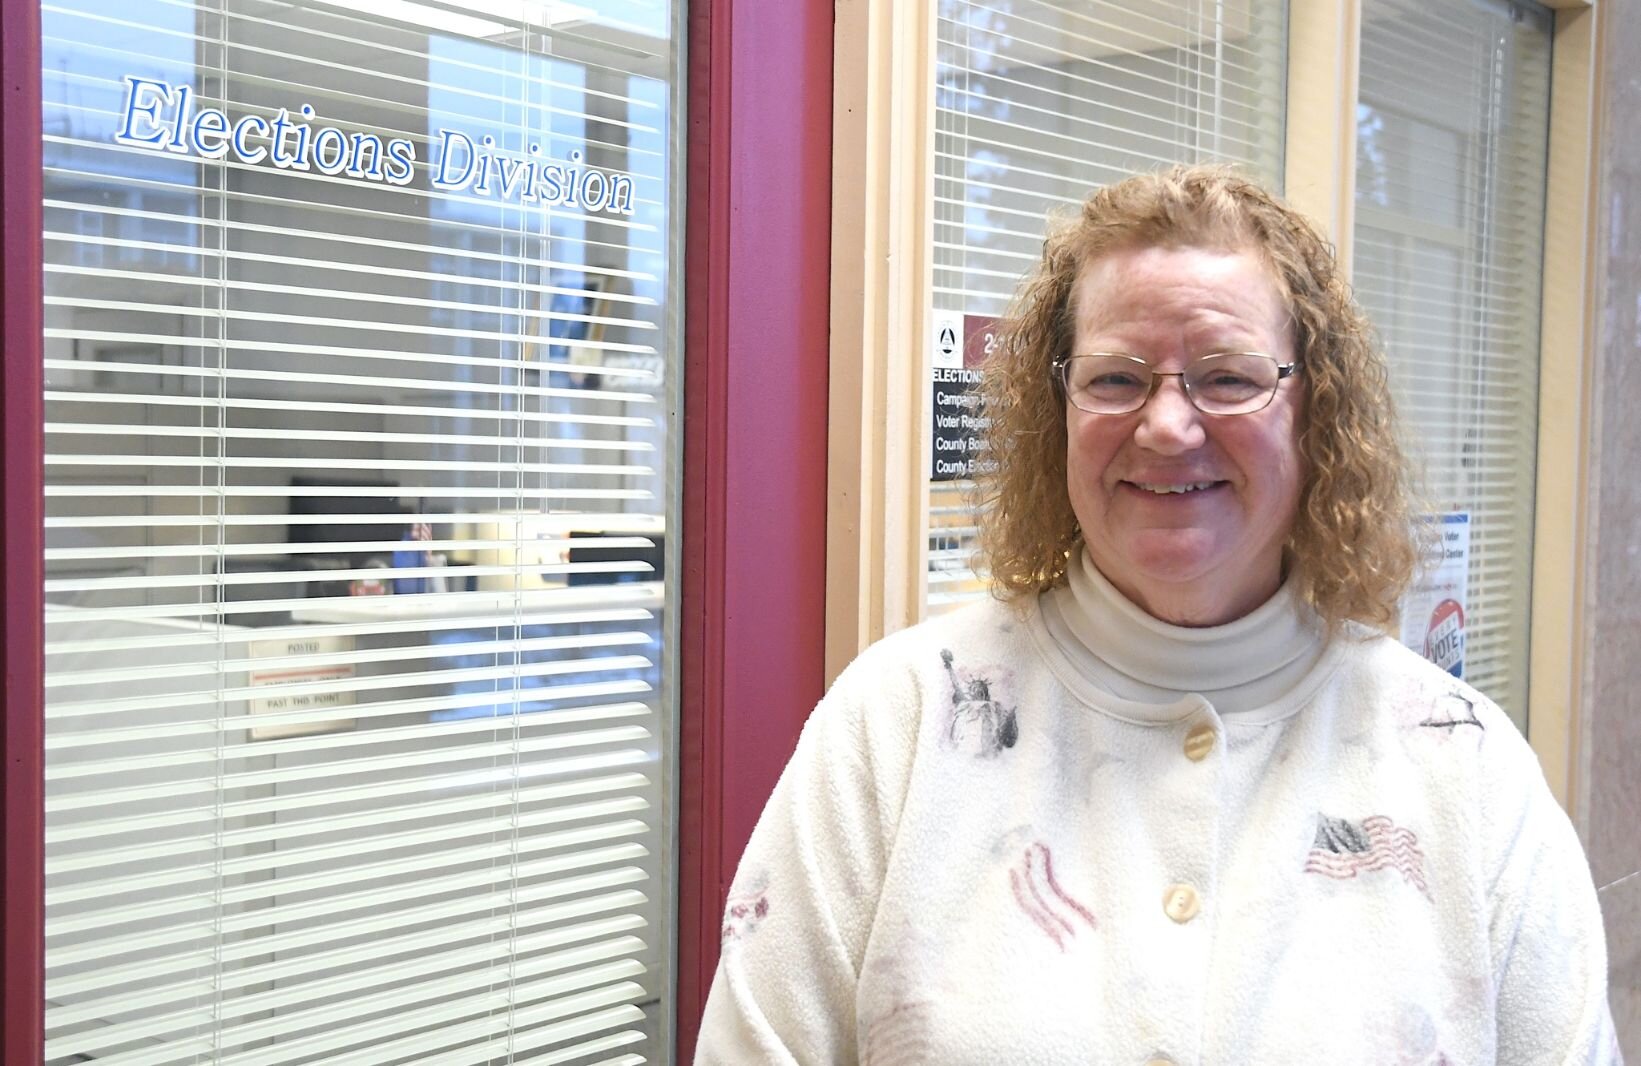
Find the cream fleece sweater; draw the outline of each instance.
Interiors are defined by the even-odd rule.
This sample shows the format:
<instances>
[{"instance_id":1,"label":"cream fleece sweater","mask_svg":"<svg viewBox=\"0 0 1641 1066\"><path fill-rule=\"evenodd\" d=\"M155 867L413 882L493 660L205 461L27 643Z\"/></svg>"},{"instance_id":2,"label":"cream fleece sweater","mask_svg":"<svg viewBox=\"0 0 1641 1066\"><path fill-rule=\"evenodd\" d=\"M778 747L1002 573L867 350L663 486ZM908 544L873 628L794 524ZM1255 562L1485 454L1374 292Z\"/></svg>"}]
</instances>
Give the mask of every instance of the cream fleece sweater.
<instances>
[{"instance_id":1,"label":"cream fleece sweater","mask_svg":"<svg viewBox=\"0 0 1641 1066\"><path fill-rule=\"evenodd\" d=\"M845 671L815 712L753 835L728 899L721 964L704 1014L697 1064L1145 1064L1613 1064L1620 1060L1606 1001L1604 944L1595 894L1579 844L1520 735L1494 704L1390 640L1358 632L1328 643L1285 591L1247 618L1219 629L1180 630L1145 616L1080 559L1067 588L1042 596L1023 619L990 602L903 631L873 646Z\"/></svg>"}]
</instances>

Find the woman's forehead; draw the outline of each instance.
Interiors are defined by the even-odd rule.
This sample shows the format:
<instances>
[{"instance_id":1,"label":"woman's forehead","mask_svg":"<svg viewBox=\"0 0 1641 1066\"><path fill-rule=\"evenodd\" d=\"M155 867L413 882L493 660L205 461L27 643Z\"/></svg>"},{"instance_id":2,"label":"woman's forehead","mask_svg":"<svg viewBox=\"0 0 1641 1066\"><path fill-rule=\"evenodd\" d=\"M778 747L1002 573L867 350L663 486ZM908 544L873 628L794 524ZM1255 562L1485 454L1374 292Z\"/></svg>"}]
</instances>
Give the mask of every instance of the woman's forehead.
<instances>
[{"instance_id":1,"label":"woman's forehead","mask_svg":"<svg viewBox=\"0 0 1641 1066\"><path fill-rule=\"evenodd\" d=\"M1263 258L1253 251L1154 246L1122 250L1103 255L1082 266L1071 291L1073 321L1079 334L1112 330L1165 328L1192 331L1230 330L1274 335L1285 331L1289 312L1275 277Z\"/></svg>"}]
</instances>

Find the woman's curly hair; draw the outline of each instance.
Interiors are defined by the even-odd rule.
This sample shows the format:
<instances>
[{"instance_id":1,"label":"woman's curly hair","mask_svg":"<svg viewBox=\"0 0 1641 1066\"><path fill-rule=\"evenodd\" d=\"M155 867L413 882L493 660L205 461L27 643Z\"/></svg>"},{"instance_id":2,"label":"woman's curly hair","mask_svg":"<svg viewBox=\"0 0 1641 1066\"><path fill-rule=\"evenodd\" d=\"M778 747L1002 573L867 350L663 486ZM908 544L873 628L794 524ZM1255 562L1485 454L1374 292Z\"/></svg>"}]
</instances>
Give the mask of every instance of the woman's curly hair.
<instances>
[{"instance_id":1,"label":"woman's curly hair","mask_svg":"<svg viewBox=\"0 0 1641 1066\"><path fill-rule=\"evenodd\" d=\"M1067 436L1065 404L1050 364L1071 353L1075 327L1072 298L1075 281L1089 263L1113 252L1155 246L1255 252L1269 264L1290 312L1300 385L1307 391L1299 442L1305 480L1285 552L1296 589L1333 631L1348 620L1383 629L1393 625L1420 548L1413 524L1409 469L1399 446L1385 362L1369 324L1339 274L1331 247L1301 215L1254 182L1223 166L1178 166L1162 172L1135 176L1093 192L1076 215L1052 223L1039 265L1024 279L998 332L980 389L991 424L986 434L989 461L978 477L982 561L989 569L994 594L1007 601L1062 583L1070 553L1080 549L1081 533L1066 490Z\"/></svg>"}]
</instances>

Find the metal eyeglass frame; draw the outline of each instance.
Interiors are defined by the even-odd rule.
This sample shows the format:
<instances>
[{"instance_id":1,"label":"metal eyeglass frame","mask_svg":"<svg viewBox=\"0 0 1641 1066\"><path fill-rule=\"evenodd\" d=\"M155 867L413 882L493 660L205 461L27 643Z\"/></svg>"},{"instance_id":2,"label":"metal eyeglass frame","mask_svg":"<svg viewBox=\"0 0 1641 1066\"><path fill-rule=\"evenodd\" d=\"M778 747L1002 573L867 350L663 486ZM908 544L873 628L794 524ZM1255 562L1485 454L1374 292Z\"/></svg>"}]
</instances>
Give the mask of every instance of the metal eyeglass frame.
<instances>
[{"instance_id":1,"label":"metal eyeglass frame","mask_svg":"<svg viewBox=\"0 0 1641 1066\"><path fill-rule=\"evenodd\" d=\"M1263 403L1257 407L1235 411L1209 411L1202 408L1185 380L1187 371L1173 372L1157 372L1140 357L1118 352L1092 352L1057 358L1051 364L1054 382L1063 397L1084 413L1100 415L1121 415L1130 414L1143 409L1157 393L1164 378L1176 377L1181 379L1182 391L1193 408L1203 414L1218 417L1229 417L1256 413L1267 408L1276 395L1282 381L1296 374L1300 368L1297 361L1284 364L1277 362L1275 357L1261 352L1244 351L1240 352L1216 352L1194 358L1189 365L1194 365L1204 360L1226 356L1253 356L1269 360L1277 366L1277 379ZM1120 411L1090 411L1070 399L1065 373L1073 359L1100 356L1126 359L1138 364L1151 375L1150 386L1143 398L1133 407Z\"/></svg>"}]
</instances>

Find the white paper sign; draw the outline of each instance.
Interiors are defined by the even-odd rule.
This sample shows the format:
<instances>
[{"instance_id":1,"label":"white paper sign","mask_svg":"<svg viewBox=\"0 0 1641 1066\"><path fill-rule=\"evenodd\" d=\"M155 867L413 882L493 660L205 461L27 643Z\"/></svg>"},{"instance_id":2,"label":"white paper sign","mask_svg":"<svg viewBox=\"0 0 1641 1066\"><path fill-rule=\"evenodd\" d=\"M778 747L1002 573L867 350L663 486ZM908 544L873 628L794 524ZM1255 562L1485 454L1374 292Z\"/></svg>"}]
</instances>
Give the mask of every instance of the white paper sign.
<instances>
[{"instance_id":1,"label":"white paper sign","mask_svg":"<svg viewBox=\"0 0 1641 1066\"><path fill-rule=\"evenodd\" d=\"M1437 527L1439 545L1425 562L1404 599L1401 626L1401 641L1456 677L1464 678L1465 629L1468 606L1467 594L1470 533L1470 513L1452 512L1427 518Z\"/></svg>"},{"instance_id":2,"label":"white paper sign","mask_svg":"<svg viewBox=\"0 0 1641 1066\"><path fill-rule=\"evenodd\" d=\"M931 361L934 368L961 368L964 364L964 317L961 312L933 311L931 317Z\"/></svg>"},{"instance_id":3,"label":"white paper sign","mask_svg":"<svg viewBox=\"0 0 1641 1066\"><path fill-rule=\"evenodd\" d=\"M270 661L266 669L253 667L248 673L248 684L254 688L268 687L270 693L249 700L252 715L348 707L355 703L354 691L313 690L278 693L278 688L354 678L357 669L353 663L302 663L303 659L352 652L354 645L352 636L316 635L278 640L250 641L250 657ZM252 728L250 735L251 740L266 740L351 729L356 722L349 718L322 719Z\"/></svg>"}]
</instances>

